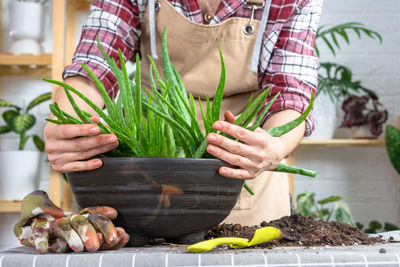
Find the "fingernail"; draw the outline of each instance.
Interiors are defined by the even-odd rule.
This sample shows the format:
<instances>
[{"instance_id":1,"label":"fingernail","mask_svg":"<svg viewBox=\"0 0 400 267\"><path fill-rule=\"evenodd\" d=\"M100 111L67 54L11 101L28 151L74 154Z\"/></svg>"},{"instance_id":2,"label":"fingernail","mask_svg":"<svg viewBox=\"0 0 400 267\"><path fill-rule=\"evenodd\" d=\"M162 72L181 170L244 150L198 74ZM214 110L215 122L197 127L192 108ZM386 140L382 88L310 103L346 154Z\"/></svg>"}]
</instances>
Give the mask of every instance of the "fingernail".
<instances>
[{"instance_id":1,"label":"fingernail","mask_svg":"<svg viewBox=\"0 0 400 267\"><path fill-rule=\"evenodd\" d=\"M109 136L107 139L108 142L111 143L115 142L116 140L115 136Z\"/></svg>"},{"instance_id":2,"label":"fingernail","mask_svg":"<svg viewBox=\"0 0 400 267\"><path fill-rule=\"evenodd\" d=\"M207 151L210 152L214 152L216 150L214 146L212 145L208 145L207 147Z\"/></svg>"},{"instance_id":3,"label":"fingernail","mask_svg":"<svg viewBox=\"0 0 400 267\"><path fill-rule=\"evenodd\" d=\"M213 128L218 130L219 129L222 127L222 123L218 122L216 122L213 124Z\"/></svg>"},{"instance_id":4,"label":"fingernail","mask_svg":"<svg viewBox=\"0 0 400 267\"><path fill-rule=\"evenodd\" d=\"M215 142L216 140L216 136L213 134L209 134L207 137L207 141L211 142Z\"/></svg>"},{"instance_id":5,"label":"fingernail","mask_svg":"<svg viewBox=\"0 0 400 267\"><path fill-rule=\"evenodd\" d=\"M102 165L102 161L100 160L95 160L93 164L95 168L96 167L100 167Z\"/></svg>"},{"instance_id":6,"label":"fingernail","mask_svg":"<svg viewBox=\"0 0 400 267\"><path fill-rule=\"evenodd\" d=\"M96 126L92 126L94 127L91 127L89 131L90 131L91 134L96 134L98 131L98 127Z\"/></svg>"}]
</instances>

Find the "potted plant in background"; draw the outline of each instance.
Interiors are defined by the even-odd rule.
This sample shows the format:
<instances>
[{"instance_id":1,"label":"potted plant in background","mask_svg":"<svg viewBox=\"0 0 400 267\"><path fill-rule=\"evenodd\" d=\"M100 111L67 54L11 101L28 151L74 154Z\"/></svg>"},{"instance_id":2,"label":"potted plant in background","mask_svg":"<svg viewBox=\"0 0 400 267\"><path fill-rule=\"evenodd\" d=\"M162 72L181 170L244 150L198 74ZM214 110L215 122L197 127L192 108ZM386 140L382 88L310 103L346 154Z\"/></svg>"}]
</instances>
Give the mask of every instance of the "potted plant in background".
<instances>
[{"instance_id":1,"label":"potted plant in background","mask_svg":"<svg viewBox=\"0 0 400 267\"><path fill-rule=\"evenodd\" d=\"M342 105L342 109L344 112L344 118L340 126L340 127L351 128L353 138L371 138L376 139L383 131L383 124L388 120L388 114L387 110L382 108L382 104L380 103L378 98L376 94L371 91L368 94L359 96L360 95L352 95L343 101Z\"/></svg>"},{"instance_id":2,"label":"potted plant in background","mask_svg":"<svg viewBox=\"0 0 400 267\"><path fill-rule=\"evenodd\" d=\"M40 137L36 135L29 135L27 132L36 124L36 119L34 115L29 112L38 105L46 101L51 99L51 93L45 93L35 98L25 107L16 106L0 98L0 107L6 110L2 114L2 118L4 119L5 125L0 126L0 134L5 134L11 132L19 135L19 141L18 150L12 151L0 151L0 199L5 200L21 200L26 195L37 188L39 179L38 174L40 164L41 152L44 151L44 143ZM24 150L26 143L31 137L38 151L28 151Z\"/></svg>"},{"instance_id":3,"label":"potted plant in background","mask_svg":"<svg viewBox=\"0 0 400 267\"><path fill-rule=\"evenodd\" d=\"M24 54L28 54L39 55L42 50L40 43L42 39L43 21L43 5L49 0L34 0L30 1L24 0L18 0L10 2L10 26L9 33L14 41L10 48L10 52L17 55Z\"/></svg>"},{"instance_id":4,"label":"potted plant in background","mask_svg":"<svg viewBox=\"0 0 400 267\"><path fill-rule=\"evenodd\" d=\"M321 62L318 77L318 92L313 112L315 123L315 129L313 133L310 137L312 139L332 139L336 126L336 109L337 103L339 103L351 95L361 93L367 93L372 91L362 86L360 81L354 80L351 70L347 67L333 62ZM363 33L370 38L379 40L381 42L382 38L378 33L367 28L363 24L356 22L348 22L331 27L323 26L319 27L316 34L316 40L324 42L333 55L336 56L337 50L341 48L338 39L341 38L345 41L347 45L350 45L350 38L348 33L351 31L355 32L360 39ZM319 57L319 50L316 43L315 50Z\"/></svg>"},{"instance_id":5,"label":"potted plant in background","mask_svg":"<svg viewBox=\"0 0 400 267\"><path fill-rule=\"evenodd\" d=\"M391 125L387 125L386 130L385 137L386 145L386 149L390 160L393 166L399 175L400 175L400 130L395 127Z\"/></svg>"}]
</instances>

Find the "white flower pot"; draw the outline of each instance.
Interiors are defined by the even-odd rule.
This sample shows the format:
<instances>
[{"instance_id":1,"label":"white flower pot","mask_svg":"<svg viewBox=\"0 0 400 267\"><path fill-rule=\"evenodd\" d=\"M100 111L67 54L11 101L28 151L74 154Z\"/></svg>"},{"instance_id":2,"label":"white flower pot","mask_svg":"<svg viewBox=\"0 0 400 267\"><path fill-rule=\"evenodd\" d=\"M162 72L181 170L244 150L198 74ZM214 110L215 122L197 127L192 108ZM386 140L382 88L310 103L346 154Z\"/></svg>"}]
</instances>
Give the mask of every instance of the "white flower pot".
<instances>
[{"instance_id":1,"label":"white flower pot","mask_svg":"<svg viewBox=\"0 0 400 267\"><path fill-rule=\"evenodd\" d=\"M350 128L350 130L352 138L359 139L376 139L377 137L372 134L370 130L369 125L363 125L361 126L355 126Z\"/></svg>"},{"instance_id":2,"label":"white flower pot","mask_svg":"<svg viewBox=\"0 0 400 267\"><path fill-rule=\"evenodd\" d=\"M314 119L315 127L314 131L308 139L332 139L334 135L336 128L336 104L330 99L329 95L322 93L321 92L315 100L313 110L313 115Z\"/></svg>"},{"instance_id":3,"label":"white flower pot","mask_svg":"<svg viewBox=\"0 0 400 267\"><path fill-rule=\"evenodd\" d=\"M41 152L37 151L0 151L0 200L21 200L28 194L38 188L39 178L39 171Z\"/></svg>"},{"instance_id":4,"label":"white flower pot","mask_svg":"<svg viewBox=\"0 0 400 267\"><path fill-rule=\"evenodd\" d=\"M43 7L40 3L28 2L13 1L10 5L10 35L14 41L9 51L18 55L23 53L38 55L41 53L41 47L39 42L42 36L43 18Z\"/></svg>"}]
</instances>

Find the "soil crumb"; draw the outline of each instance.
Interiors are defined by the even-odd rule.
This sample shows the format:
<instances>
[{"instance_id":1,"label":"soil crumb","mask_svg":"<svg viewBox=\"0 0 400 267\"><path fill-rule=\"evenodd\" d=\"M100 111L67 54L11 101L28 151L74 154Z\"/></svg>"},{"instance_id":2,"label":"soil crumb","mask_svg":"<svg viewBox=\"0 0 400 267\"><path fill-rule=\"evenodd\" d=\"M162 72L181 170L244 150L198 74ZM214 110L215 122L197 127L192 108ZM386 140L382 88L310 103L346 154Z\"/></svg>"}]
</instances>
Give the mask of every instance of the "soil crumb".
<instances>
[{"instance_id":1,"label":"soil crumb","mask_svg":"<svg viewBox=\"0 0 400 267\"><path fill-rule=\"evenodd\" d=\"M339 222L327 222L314 220L312 217L306 217L299 214L290 216L285 216L280 219L268 222L263 222L259 225L253 226L242 226L239 224L222 224L213 228L206 233L205 239L210 239L220 237L242 237L251 240L255 231L259 228L269 226L276 227L282 231L282 239L261 245L258 247L267 248L279 247L300 246L306 247L317 246L339 246L362 245L369 245L386 242L380 238L370 237L351 225Z\"/></svg>"}]
</instances>

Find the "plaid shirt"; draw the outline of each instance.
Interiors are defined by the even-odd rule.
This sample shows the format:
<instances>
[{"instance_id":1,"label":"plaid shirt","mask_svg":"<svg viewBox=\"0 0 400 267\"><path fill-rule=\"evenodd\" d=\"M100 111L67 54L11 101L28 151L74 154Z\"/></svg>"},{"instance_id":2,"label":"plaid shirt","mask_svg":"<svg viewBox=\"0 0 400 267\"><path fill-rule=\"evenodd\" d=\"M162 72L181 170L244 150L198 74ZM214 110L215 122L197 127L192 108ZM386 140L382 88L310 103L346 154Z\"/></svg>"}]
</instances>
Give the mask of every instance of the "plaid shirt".
<instances>
[{"instance_id":1,"label":"plaid shirt","mask_svg":"<svg viewBox=\"0 0 400 267\"><path fill-rule=\"evenodd\" d=\"M322 7L322 0L272 0L267 27L264 34L258 70L259 84L260 88L264 89L272 86L267 102L279 91L280 95L274 103L263 121L277 111L288 109L293 109L302 113L307 109L312 91L316 94L318 75L318 59L314 52L315 36ZM96 37L99 33L104 49L114 58L118 58L118 52L120 48L126 60L133 60L135 54L139 52L140 34L140 24L146 8L147 0L96 0L92 6L89 17L83 28L81 38L73 59L72 65L66 67L63 77L65 78L76 75L81 75L89 77L79 64L84 63L89 66L104 84L111 96L115 96L117 91L116 79L107 65L96 45ZM231 17L250 17L250 10L243 7L245 0L222 0L210 25L217 24ZM203 24L203 18L197 0L169 0L176 10L195 23ZM306 136L311 134L313 127L312 114L306 119ZM263 9L255 11L255 19L261 20Z\"/></svg>"}]
</instances>

